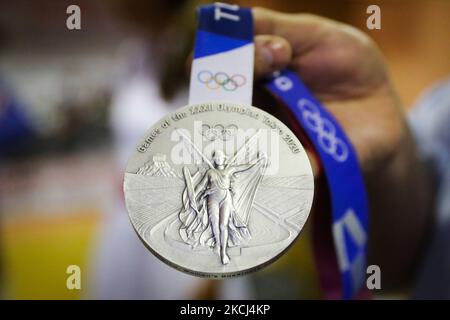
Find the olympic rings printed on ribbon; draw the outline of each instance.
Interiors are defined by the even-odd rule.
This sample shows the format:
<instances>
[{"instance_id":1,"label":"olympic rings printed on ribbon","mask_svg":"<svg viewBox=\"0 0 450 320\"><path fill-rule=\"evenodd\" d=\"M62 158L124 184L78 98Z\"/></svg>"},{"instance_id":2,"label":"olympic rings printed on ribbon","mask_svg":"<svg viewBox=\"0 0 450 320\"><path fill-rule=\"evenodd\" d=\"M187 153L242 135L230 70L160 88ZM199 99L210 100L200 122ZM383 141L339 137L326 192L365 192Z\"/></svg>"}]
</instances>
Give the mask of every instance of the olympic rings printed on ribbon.
<instances>
[{"instance_id":1,"label":"olympic rings printed on ribbon","mask_svg":"<svg viewBox=\"0 0 450 320\"><path fill-rule=\"evenodd\" d=\"M224 72L216 72L214 75L211 71L203 70L197 74L197 79L200 83L205 84L206 87L212 90L216 90L217 89L222 88L227 91L234 91L240 87L244 86L246 84L247 80L245 76L240 74L234 74L231 76Z\"/></svg>"},{"instance_id":2,"label":"olympic rings printed on ribbon","mask_svg":"<svg viewBox=\"0 0 450 320\"><path fill-rule=\"evenodd\" d=\"M213 141L217 139L220 139L224 141L228 140L236 134L238 130L237 126L233 124L231 124L227 126L226 127L220 124L218 124L212 127L210 125L206 124L202 124L201 132L200 133L206 138L211 141Z\"/></svg>"},{"instance_id":3,"label":"olympic rings printed on ribbon","mask_svg":"<svg viewBox=\"0 0 450 320\"><path fill-rule=\"evenodd\" d=\"M306 99L300 99L298 102L298 106L302 112L302 116L308 128L317 134L317 140L321 149L339 162L343 162L347 160L349 153L348 146L340 138L336 137L336 129L333 123L326 118L322 117L318 107L312 102Z\"/></svg>"}]
</instances>

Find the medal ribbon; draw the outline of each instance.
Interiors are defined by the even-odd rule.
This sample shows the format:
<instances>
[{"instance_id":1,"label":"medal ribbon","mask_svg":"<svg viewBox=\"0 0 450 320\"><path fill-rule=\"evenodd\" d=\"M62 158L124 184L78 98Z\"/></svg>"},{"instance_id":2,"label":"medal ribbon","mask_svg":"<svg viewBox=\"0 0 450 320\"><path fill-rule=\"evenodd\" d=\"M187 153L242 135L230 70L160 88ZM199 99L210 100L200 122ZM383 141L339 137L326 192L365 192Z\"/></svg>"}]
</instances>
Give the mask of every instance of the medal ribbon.
<instances>
[{"instance_id":1,"label":"medal ribbon","mask_svg":"<svg viewBox=\"0 0 450 320\"><path fill-rule=\"evenodd\" d=\"M253 32L253 21L251 9L245 8L240 8L236 5L218 3L199 7L198 16L199 16L194 49L194 58L191 71L189 99L189 104L195 104L203 102L220 101L240 102L251 106L252 100L254 55Z\"/></svg>"},{"instance_id":2,"label":"medal ribbon","mask_svg":"<svg viewBox=\"0 0 450 320\"><path fill-rule=\"evenodd\" d=\"M348 299L354 297L365 284L367 243L368 239L368 203L362 174L354 148L343 130L332 115L311 93L295 72L284 70L274 75L265 85L268 90L284 103L309 139L318 156L326 178L331 204L331 230L335 253L330 255L326 252L329 246L326 234L329 230L324 230L324 225L314 226L314 230L322 230L324 235L315 237L315 255L318 263L319 277L326 297L333 297L336 285L339 286L341 298ZM217 3L199 7L198 15L199 23L196 37L190 87L190 104L211 101L233 101L251 105L252 96L254 47L253 42L253 21L251 9L239 7L235 5ZM329 269L336 265L336 258L341 280L330 279L336 272ZM316 225L323 219L319 218L314 221ZM324 252L316 252L323 249Z\"/></svg>"}]
</instances>

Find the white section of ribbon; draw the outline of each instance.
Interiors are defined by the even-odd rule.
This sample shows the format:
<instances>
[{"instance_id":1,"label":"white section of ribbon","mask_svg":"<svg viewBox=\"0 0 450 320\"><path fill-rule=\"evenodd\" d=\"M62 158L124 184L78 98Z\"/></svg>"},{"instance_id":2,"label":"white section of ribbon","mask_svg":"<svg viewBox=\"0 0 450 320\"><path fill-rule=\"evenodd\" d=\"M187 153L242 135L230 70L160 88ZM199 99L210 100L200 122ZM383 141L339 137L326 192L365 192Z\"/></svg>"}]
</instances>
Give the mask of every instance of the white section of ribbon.
<instances>
[{"instance_id":1,"label":"white section of ribbon","mask_svg":"<svg viewBox=\"0 0 450 320\"><path fill-rule=\"evenodd\" d=\"M229 101L252 105L253 76L254 56L254 44L252 43L232 50L212 55L194 59L191 71L189 99L189 104L194 104L211 101Z\"/></svg>"}]
</instances>

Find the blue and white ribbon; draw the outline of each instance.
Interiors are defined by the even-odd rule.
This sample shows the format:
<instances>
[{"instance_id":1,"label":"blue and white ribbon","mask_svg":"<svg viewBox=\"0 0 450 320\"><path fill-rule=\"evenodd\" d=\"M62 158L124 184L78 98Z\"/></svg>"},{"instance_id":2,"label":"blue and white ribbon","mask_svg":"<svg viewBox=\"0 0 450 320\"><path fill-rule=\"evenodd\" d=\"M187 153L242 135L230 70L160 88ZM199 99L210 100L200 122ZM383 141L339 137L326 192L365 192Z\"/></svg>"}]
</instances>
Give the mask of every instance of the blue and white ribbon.
<instances>
[{"instance_id":1,"label":"blue and white ribbon","mask_svg":"<svg viewBox=\"0 0 450 320\"><path fill-rule=\"evenodd\" d=\"M250 105L252 101L254 55L253 30L253 20L251 10L228 4L217 3L213 5L202 6L198 10L199 22L196 34L194 57L191 72L189 99L189 104L193 104L211 101L227 101L244 103Z\"/></svg>"},{"instance_id":2,"label":"blue and white ribbon","mask_svg":"<svg viewBox=\"0 0 450 320\"><path fill-rule=\"evenodd\" d=\"M273 77L267 84L267 88L289 108L311 141L320 157L327 180L332 202L332 233L341 276L343 299L351 298L363 287L366 271L366 258L368 234L368 202L363 179L354 148L342 129L335 119L309 91L294 72L284 70ZM253 22L251 10L233 5L216 3L217 4L199 7L199 24L196 37L190 87L190 104L209 101L232 101L251 105L252 97L254 48L253 39Z\"/></svg>"},{"instance_id":3,"label":"blue and white ribbon","mask_svg":"<svg viewBox=\"0 0 450 320\"><path fill-rule=\"evenodd\" d=\"M347 299L353 297L364 284L366 272L366 258L368 234L368 205L364 182L356 154L351 143L343 130L334 118L309 91L296 74L291 71L285 70L274 76L267 85L268 89L281 100L291 111L310 139L319 155L327 180L331 198L332 214L333 221L332 230L335 248L342 279L343 297Z\"/></svg>"}]
</instances>

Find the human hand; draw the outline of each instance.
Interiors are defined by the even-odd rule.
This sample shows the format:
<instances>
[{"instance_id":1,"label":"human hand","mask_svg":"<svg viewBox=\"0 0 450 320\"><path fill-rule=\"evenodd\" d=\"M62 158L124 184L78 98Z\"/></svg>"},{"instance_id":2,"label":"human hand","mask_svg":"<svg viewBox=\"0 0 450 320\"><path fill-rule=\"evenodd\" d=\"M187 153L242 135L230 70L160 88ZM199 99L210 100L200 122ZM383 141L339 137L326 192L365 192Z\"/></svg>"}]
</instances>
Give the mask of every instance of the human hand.
<instances>
[{"instance_id":1,"label":"human hand","mask_svg":"<svg viewBox=\"0 0 450 320\"><path fill-rule=\"evenodd\" d=\"M364 176L368 192L370 207L369 263L378 264L383 271L384 288L406 284L413 272L425 237L430 214L430 191L426 174L416 155L415 144L409 131L402 108L389 77L387 68L379 50L370 38L360 31L350 26L324 18L307 14L285 14L256 7L253 11L255 30L255 79L261 79L269 75L274 71L287 67L297 73L306 85L334 116L346 132L356 151ZM310 157L315 174L319 173L314 158Z\"/></svg>"},{"instance_id":2,"label":"human hand","mask_svg":"<svg viewBox=\"0 0 450 320\"><path fill-rule=\"evenodd\" d=\"M401 106L396 96L389 78L387 69L380 52L371 39L359 30L347 25L321 17L307 14L285 14L261 8L254 8L253 13L255 24L255 78L259 79L269 75L274 71L288 67L297 73L313 93L329 110L337 119L347 133L355 148L364 172L376 171L386 158L390 158L406 135L407 131Z\"/></svg>"}]
</instances>

